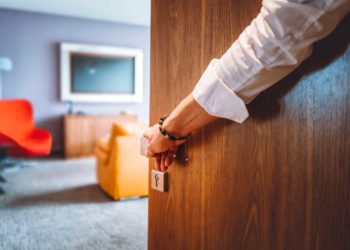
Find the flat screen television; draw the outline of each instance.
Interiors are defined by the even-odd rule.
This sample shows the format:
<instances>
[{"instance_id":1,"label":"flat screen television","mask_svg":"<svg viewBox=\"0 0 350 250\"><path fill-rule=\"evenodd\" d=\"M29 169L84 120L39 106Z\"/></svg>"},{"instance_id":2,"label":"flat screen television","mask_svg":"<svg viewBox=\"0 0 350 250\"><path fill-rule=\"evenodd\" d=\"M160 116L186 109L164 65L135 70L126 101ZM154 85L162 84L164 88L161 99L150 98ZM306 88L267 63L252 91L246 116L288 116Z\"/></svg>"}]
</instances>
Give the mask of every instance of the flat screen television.
<instances>
[{"instance_id":1,"label":"flat screen television","mask_svg":"<svg viewBox=\"0 0 350 250\"><path fill-rule=\"evenodd\" d=\"M105 46L65 43L60 43L60 65L61 101L82 102L112 102L116 103L137 102L142 102L143 55L142 50L133 48L126 48Z\"/></svg>"}]
</instances>

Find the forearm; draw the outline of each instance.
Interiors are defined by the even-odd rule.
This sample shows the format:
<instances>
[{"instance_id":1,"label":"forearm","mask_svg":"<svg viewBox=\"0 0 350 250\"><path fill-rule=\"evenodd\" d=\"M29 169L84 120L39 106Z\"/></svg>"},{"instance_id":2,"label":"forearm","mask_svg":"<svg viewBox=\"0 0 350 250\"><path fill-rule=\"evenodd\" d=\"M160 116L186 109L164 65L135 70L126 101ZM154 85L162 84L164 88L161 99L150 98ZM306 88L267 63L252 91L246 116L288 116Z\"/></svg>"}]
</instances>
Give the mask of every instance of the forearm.
<instances>
[{"instance_id":1,"label":"forearm","mask_svg":"<svg viewBox=\"0 0 350 250\"><path fill-rule=\"evenodd\" d=\"M350 9L350 1L346 0L327 1L323 0L297 1L293 0L278 0L274 1L263 1L263 6L259 14L253 21L241 34L224 55L219 59L213 59L208 66L197 83L193 93L195 100L209 113L218 117L229 119L242 124L249 116L246 104L250 103L257 95L277 82L295 69L305 59L309 56L312 50L312 44L330 33L341 19Z\"/></svg>"},{"instance_id":2,"label":"forearm","mask_svg":"<svg viewBox=\"0 0 350 250\"><path fill-rule=\"evenodd\" d=\"M185 136L194 131L219 118L210 115L197 103L191 93L176 107L165 121L162 127L166 131L170 134L177 136Z\"/></svg>"}]
</instances>

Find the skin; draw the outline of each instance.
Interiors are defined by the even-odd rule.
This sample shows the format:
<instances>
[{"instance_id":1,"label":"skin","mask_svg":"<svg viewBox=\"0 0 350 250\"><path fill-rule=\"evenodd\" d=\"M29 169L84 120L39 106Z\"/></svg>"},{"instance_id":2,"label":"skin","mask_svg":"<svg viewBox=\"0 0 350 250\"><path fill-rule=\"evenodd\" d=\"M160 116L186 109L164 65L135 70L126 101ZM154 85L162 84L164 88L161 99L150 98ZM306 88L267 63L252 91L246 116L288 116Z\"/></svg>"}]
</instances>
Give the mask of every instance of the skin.
<instances>
[{"instance_id":1,"label":"skin","mask_svg":"<svg viewBox=\"0 0 350 250\"><path fill-rule=\"evenodd\" d=\"M169 134L178 137L185 136L219 118L210 115L197 103L191 93L175 108L164 122L162 128ZM166 171L172 163L174 159L174 155L176 154L178 146L186 141L176 141L175 145L174 147L174 142L166 138L160 133L158 124L157 124L145 130L144 135L148 140L147 153L147 157L155 157L155 169L159 171Z\"/></svg>"}]
</instances>

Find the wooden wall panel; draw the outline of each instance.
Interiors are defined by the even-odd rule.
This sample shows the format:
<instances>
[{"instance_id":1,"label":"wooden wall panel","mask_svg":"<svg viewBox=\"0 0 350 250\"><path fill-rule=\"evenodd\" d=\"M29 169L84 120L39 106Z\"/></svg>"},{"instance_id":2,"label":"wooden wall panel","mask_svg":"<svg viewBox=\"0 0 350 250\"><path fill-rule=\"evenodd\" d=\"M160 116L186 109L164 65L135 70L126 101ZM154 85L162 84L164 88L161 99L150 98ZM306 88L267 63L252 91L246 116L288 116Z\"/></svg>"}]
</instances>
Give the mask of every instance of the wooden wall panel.
<instances>
[{"instance_id":1,"label":"wooden wall panel","mask_svg":"<svg viewBox=\"0 0 350 250\"><path fill-rule=\"evenodd\" d=\"M192 137L190 144L190 163L185 165L181 162L175 163L169 171L170 189L168 194L150 190L149 199L149 249L268 249L350 249L350 48L350 19L348 16L332 35L315 46L314 54L295 71L279 83L262 94L249 106L250 117L242 126L226 120L220 120L211 124ZM152 0L151 46L151 124L156 123L161 116L170 112L191 91L209 62L212 58L221 56L260 10L261 1L255 0L238 1L232 0Z\"/></svg>"}]
</instances>

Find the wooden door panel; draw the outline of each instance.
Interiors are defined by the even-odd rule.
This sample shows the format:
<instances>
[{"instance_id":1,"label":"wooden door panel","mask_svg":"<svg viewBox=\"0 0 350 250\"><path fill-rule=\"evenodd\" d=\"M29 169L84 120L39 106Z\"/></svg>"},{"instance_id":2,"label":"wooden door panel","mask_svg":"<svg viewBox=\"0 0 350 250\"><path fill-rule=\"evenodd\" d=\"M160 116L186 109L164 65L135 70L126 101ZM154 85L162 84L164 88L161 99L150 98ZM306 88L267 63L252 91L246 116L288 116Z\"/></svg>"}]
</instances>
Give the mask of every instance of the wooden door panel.
<instances>
[{"instance_id":1,"label":"wooden door panel","mask_svg":"<svg viewBox=\"0 0 350 250\"><path fill-rule=\"evenodd\" d=\"M190 163L177 162L169 170L170 189L166 194L150 190L149 199L149 249L343 249L350 249L350 81L349 16L341 24L331 36L316 45L314 54L295 71L273 87L263 93L249 106L250 117L242 126L226 120L220 120L209 125L191 138L189 149ZM220 57L257 14L262 1L254 0L239 1L152 0L151 48L151 124L156 123L161 116L170 112L191 91L209 62L213 57Z\"/></svg>"}]
</instances>

